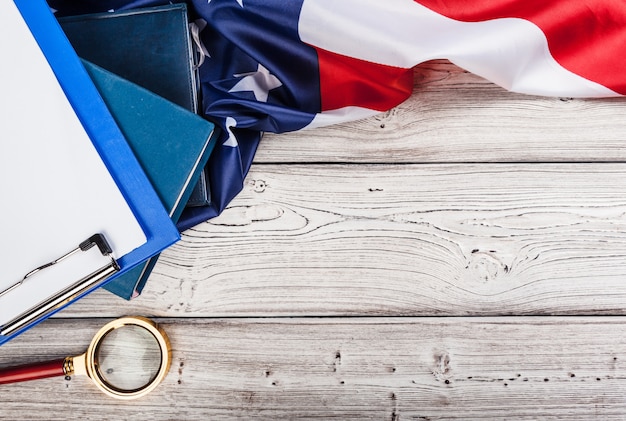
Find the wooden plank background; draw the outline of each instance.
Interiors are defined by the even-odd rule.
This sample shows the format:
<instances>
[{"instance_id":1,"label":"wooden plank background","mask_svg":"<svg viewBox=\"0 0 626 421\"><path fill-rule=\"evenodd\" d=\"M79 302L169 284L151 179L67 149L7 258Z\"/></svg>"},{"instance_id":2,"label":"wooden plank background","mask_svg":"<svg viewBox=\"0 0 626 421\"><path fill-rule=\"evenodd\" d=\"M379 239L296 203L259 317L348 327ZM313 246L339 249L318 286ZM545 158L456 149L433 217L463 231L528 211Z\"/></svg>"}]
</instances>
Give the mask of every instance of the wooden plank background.
<instances>
[{"instance_id":1,"label":"wooden plank background","mask_svg":"<svg viewBox=\"0 0 626 421\"><path fill-rule=\"evenodd\" d=\"M77 377L0 386L1 419L130 419L145 420L268 419L415 420L495 419L626 420L626 317L626 193L625 102L619 99L581 100L525 96L507 92L446 62L437 60L417 67L415 91L411 99L388 113L358 122L264 138L243 191L221 216L187 231L180 242L164 252L142 296L128 303L99 290L0 348L0 366L81 353L98 327L114 317L130 314L150 316L162 323L172 338L174 363L164 383L150 396L134 402L114 402L100 394L88 380Z\"/></svg>"}]
</instances>

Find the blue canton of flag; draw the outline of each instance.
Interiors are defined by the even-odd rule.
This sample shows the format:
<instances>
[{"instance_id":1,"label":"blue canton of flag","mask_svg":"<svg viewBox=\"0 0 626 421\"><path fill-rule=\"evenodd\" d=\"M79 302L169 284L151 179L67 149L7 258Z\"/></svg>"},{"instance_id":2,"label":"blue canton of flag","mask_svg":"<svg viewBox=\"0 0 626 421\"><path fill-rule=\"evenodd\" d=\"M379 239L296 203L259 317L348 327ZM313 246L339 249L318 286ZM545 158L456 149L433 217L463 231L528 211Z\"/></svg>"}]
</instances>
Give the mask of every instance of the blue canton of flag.
<instances>
[{"instance_id":1,"label":"blue canton of flag","mask_svg":"<svg viewBox=\"0 0 626 421\"><path fill-rule=\"evenodd\" d=\"M209 23L199 34L208 55L200 69L200 77L203 102L203 114L213 121L218 123L223 130L222 139L210 158L209 167L212 184L213 203L209 213L205 208L190 208L185 211L186 226L179 227L185 229L219 214L241 190L263 132L281 132L300 129L310 124L319 108L319 95L310 95L320 90L314 88L320 76L311 71L316 58L313 50L303 52L297 34L297 19L299 11L299 2L286 2L280 10L274 11L275 16L267 14L263 1L239 0L193 0L193 7L202 19ZM251 34L249 22L258 21L261 14L263 24L255 26L263 29ZM266 67L268 62L273 64L271 68Z\"/></svg>"},{"instance_id":2,"label":"blue canton of flag","mask_svg":"<svg viewBox=\"0 0 626 421\"><path fill-rule=\"evenodd\" d=\"M263 131L280 132L296 130L308 125L320 110L319 77L317 70L317 57L314 49L303 44L298 37L298 18L300 11L301 1L280 2L281 7L267 7L267 0L193 0L194 9L208 24L201 33L201 38L210 56L200 70L205 115L216 117L234 117L237 121L237 126Z\"/></svg>"}]
</instances>

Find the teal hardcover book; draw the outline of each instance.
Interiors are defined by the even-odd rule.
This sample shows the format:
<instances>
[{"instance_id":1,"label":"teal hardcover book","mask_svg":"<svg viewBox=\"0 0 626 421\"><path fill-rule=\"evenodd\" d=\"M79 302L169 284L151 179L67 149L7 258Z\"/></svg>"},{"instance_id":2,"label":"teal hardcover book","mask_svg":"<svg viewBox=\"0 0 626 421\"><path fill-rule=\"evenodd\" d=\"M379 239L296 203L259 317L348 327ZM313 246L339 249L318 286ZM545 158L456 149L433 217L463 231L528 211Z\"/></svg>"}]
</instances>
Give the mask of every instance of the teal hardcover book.
<instances>
[{"instance_id":1,"label":"teal hardcover book","mask_svg":"<svg viewBox=\"0 0 626 421\"><path fill-rule=\"evenodd\" d=\"M83 61L84 66L140 163L173 221L177 222L216 142L213 124L197 115L135 84L89 62ZM106 285L106 289L126 299L139 295L157 259L156 256L133 270Z\"/></svg>"}]
</instances>

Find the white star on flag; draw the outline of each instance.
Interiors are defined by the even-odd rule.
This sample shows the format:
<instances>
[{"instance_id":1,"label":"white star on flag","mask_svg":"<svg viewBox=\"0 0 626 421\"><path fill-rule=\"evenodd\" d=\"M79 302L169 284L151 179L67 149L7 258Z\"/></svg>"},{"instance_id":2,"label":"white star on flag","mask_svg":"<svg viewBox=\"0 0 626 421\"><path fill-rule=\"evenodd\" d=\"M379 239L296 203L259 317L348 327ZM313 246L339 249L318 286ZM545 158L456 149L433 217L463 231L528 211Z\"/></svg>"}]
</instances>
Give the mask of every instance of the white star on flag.
<instances>
[{"instance_id":1,"label":"white star on flag","mask_svg":"<svg viewBox=\"0 0 626 421\"><path fill-rule=\"evenodd\" d=\"M233 92L252 91L257 101L262 102L267 102L270 90L277 88L283 85L277 77L273 75L263 66L259 63L256 71L252 72L233 75L236 77L242 77L242 79L228 91Z\"/></svg>"},{"instance_id":2,"label":"white star on flag","mask_svg":"<svg viewBox=\"0 0 626 421\"><path fill-rule=\"evenodd\" d=\"M231 129L237 126L237 121L232 117L227 117L225 121L225 127L228 133L228 139L221 145L224 146L233 147L237 147L238 145L237 139Z\"/></svg>"}]
</instances>

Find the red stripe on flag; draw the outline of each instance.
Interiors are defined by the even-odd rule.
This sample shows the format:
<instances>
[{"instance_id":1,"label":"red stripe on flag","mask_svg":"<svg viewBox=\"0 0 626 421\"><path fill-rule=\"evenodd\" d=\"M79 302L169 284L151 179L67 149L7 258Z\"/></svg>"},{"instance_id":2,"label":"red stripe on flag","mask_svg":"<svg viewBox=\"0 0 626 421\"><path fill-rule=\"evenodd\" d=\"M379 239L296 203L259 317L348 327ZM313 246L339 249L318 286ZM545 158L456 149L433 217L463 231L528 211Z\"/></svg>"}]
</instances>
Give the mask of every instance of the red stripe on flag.
<instances>
[{"instance_id":1,"label":"red stripe on flag","mask_svg":"<svg viewBox=\"0 0 626 421\"><path fill-rule=\"evenodd\" d=\"M338 109L348 106L356 106L378 111L386 111L407 99L412 94L413 80L413 70L373 63L330 52L316 47L319 62L321 105L321 111L326 111Z\"/></svg>"},{"instance_id":2,"label":"red stripe on flag","mask_svg":"<svg viewBox=\"0 0 626 421\"><path fill-rule=\"evenodd\" d=\"M570 71L604 86L626 96L626 55L623 51L626 47L626 2L611 0L516 0L501 2L494 1L440 0L414 0L418 3L448 18L466 22L476 22L501 18L518 18L527 20L538 26L546 36L551 54L557 62Z\"/></svg>"}]
</instances>

